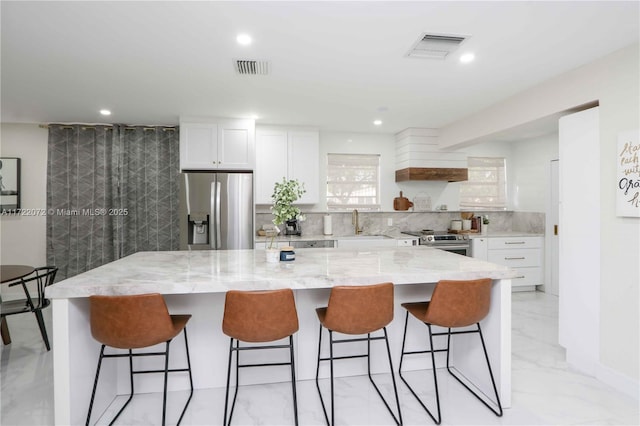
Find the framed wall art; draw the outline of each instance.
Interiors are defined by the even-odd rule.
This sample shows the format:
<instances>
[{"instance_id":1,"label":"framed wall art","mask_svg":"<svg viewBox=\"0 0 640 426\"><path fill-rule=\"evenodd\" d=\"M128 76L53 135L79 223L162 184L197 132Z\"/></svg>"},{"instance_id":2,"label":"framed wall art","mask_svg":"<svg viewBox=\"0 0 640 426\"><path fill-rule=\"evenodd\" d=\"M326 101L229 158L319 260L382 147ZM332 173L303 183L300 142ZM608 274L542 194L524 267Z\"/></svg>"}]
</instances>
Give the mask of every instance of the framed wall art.
<instances>
[{"instance_id":1,"label":"framed wall art","mask_svg":"<svg viewBox=\"0 0 640 426\"><path fill-rule=\"evenodd\" d=\"M617 153L617 173L616 204L617 216L628 217L640 217L640 130L633 130L635 131L620 132L618 136Z\"/></svg>"},{"instance_id":2,"label":"framed wall art","mask_svg":"<svg viewBox=\"0 0 640 426\"><path fill-rule=\"evenodd\" d=\"M20 158L6 157L0 157L0 211L4 213L12 213L17 212L20 208Z\"/></svg>"}]
</instances>

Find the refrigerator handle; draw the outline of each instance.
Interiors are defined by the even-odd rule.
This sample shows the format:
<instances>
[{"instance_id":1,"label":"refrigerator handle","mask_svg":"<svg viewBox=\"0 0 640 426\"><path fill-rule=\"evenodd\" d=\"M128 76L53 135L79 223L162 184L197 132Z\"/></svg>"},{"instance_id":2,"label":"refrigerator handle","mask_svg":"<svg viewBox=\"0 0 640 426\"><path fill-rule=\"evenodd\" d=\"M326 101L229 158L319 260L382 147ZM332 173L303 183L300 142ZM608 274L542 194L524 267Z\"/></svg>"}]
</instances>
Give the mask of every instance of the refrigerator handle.
<instances>
[{"instance_id":1,"label":"refrigerator handle","mask_svg":"<svg viewBox=\"0 0 640 426\"><path fill-rule=\"evenodd\" d=\"M215 211L216 245L215 249L219 249L222 247L221 238L221 215L220 208L221 188L221 184L218 180L215 183L216 186L215 191Z\"/></svg>"}]
</instances>

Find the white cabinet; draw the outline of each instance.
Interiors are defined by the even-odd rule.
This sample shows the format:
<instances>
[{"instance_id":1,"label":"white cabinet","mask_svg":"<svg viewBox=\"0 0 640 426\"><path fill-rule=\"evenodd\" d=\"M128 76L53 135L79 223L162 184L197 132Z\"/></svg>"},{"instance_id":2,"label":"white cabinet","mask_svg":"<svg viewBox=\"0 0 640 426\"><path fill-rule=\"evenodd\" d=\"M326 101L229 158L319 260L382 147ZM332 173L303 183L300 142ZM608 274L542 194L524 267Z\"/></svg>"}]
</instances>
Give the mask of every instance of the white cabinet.
<instances>
[{"instance_id":1,"label":"white cabinet","mask_svg":"<svg viewBox=\"0 0 640 426\"><path fill-rule=\"evenodd\" d=\"M319 131L309 129L295 129L260 127L256 131L256 204L270 204L275 182L280 182L283 178L290 179L296 179L303 184L306 192L295 204L314 204L319 202Z\"/></svg>"},{"instance_id":2,"label":"white cabinet","mask_svg":"<svg viewBox=\"0 0 640 426\"><path fill-rule=\"evenodd\" d=\"M419 244L419 239L417 238L411 238L407 239L398 239L396 240L397 244L398 247L411 246L418 246Z\"/></svg>"},{"instance_id":3,"label":"white cabinet","mask_svg":"<svg viewBox=\"0 0 640 426\"><path fill-rule=\"evenodd\" d=\"M471 256L483 260L488 260L488 238L471 238Z\"/></svg>"},{"instance_id":4,"label":"white cabinet","mask_svg":"<svg viewBox=\"0 0 640 426\"><path fill-rule=\"evenodd\" d=\"M517 271L518 275L512 279L512 287L520 289L529 289L534 290L536 285L543 285L542 255L543 237L480 237L478 238L473 238L471 244L473 257L494 263L507 266Z\"/></svg>"},{"instance_id":5,"label":"white cabinet","mask_svg":"<svg viewBox=\"0 0 640 426\"><path fill-rule=\"evenodd\" d=\"M391 238L376 236L369 237L365 236L356 236L352 237L336 237L336 248L344 248L365 249L379 247L394 247L398 245L397 240Z\"/></svg>"},{"instance_id":6,"label":"white cabinet","mask_svg":"<svg viewBox=\"0 0 640 426\"><path fill-rule=\"evenodd\" d=\"M281 241L275 240L273 244L272 248L279 248L291 246L289 241ZM270 242L255 242L254 247L254 249L265 249L269 247L270 246Z\"/></svg>"},{"instance_id":7,"label":"white cabinet","mask_svg":"<svg viewBox=\"0 0 640 426\"><path fill-rule=\"evenodd\" d=\"M204 118L196 119L180 119L180 170L253 170L255 165L255 129L253 120L244 120Z\"/></svg>"}]
</instances>

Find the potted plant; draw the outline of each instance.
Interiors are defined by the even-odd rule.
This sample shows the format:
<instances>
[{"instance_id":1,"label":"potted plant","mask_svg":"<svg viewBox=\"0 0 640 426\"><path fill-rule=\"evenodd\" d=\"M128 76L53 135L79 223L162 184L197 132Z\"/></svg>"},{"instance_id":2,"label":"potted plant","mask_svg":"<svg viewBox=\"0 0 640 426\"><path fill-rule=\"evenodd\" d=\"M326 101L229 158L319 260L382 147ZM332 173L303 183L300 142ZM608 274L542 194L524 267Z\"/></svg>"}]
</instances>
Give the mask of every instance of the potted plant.
<instances>
[{"instance_id":1,"label":"potted plant","mask_svg":"<svg viewBox=\"0 0 640 426\"><path fill-rule=\"evenodd\" d=\"M488 232L488 226L490 222L489 217L487 214L483 215L482 220L481 233L483 234L487 234Z\"/></svg>"},{"instance_id":2,"label":"potted plant","mask_svg":"<svg viewBox=\"0 0 640 426\"><path fill-rule=\"evenodd\" d=\"M292 204L306 192L303 184L296 179L292 179L288 180L283 177L282 182L276 182L274 186L274 191L272 195L273 204L271 210L274 217L273 222L276 229L272 234L270 243L267 252L267 261L276 262L279 260L279 250L273 247L275 236L279 231L278 225L281 225L290 220L301 218L300 209Z\"/></svg>"}]
</instances>

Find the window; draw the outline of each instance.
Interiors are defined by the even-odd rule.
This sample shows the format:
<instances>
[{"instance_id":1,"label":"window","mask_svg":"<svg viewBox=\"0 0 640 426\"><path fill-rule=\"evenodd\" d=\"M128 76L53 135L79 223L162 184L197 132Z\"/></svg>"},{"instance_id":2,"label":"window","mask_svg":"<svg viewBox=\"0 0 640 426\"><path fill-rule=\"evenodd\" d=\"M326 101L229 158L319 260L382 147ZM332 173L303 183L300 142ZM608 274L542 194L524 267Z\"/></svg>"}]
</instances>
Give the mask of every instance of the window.
<instances>
[{"instance_id":1,"label":"window","mask_svg":"<svg viewBox=\"0 0 640 426\"><path fill-rule=\"evenodd\" d=\"M506 162L504 158L498 157L468 157L468 181L461 183L460 190L460 208L465 209L488 210L506 210L507 205L506 198Z\"/></svg>"},{"instance_id":2,"label":"window","mask_svg":"<svg viewBox=\"0 0 640 426\"><path fill-rule=\"evenodd\" d=\"M380 156L375 154L330 154L327 157L327 209L335 211L357 209L361 210L380 211L379 191L379 181L380 169L379 164Z\"/></svg>"}]
</instances>

